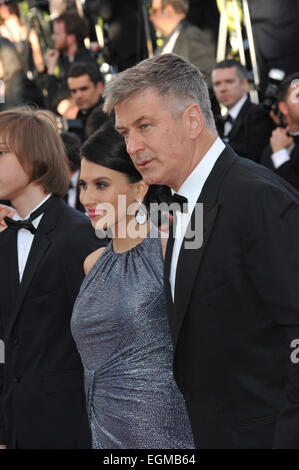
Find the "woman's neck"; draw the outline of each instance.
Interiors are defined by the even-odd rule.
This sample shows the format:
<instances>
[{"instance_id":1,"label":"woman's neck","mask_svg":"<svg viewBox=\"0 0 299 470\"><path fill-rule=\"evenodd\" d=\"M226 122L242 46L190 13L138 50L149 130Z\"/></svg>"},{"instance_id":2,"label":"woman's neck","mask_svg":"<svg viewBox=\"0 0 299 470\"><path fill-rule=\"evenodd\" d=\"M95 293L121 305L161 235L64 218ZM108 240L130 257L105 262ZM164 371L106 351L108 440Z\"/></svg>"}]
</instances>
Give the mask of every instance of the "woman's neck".
<instances>
[{"instance_id":1,"label":"woman's neck","mask_svg":"<svg viewBox=\"0 0 299 470\"><path fill-rule=\"evenodd\" d=\"M118 226L115 233L113 233L113 251L117 253L123 253L128 251L140 244L147 236L150 231L151 227L151 223L148 221L145 225L140 225L136 224L134 220L132 220L127 223L126 228L126 234L119 233Z\"/></svg>"}]
</instances>

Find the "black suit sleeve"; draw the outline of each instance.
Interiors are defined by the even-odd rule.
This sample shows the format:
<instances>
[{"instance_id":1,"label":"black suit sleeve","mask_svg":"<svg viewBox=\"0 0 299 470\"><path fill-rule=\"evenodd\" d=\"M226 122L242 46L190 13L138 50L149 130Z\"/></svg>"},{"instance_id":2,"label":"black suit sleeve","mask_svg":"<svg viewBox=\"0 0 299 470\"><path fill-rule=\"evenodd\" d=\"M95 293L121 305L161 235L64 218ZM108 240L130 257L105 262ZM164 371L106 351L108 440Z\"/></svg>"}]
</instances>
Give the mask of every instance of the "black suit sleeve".
<instances>
[{"instance_id":1,"label":"black suit sleeve","mask_svg":"<svg viewBox=\"0 0 299 470\"><path fill-rule=\"evenodd\" d=\"M0 348L0 445L5 445L6 443L5 433L4 418L3 397L4 372L4 365L2 361L4 358L2 357L4 342L4 337L3 326L1 308L0 309L0 343L1 341Z\"/></svg>"},{"instance_id":2,"label":"black suit sleeve","mask_svg":"<svg viewBox=\"0 0 299 470\"><path fill-rule=\"evenodd\" d=\"M200 30L199 28L191 27L190 29L182 30L182 38L178 38L177 44L174 49L174 52L186 58L196 66L197 66L203 75L209 87L211 87L211 73L216 63L215 56L216 52L213 41L212 33L208 30Z\"/></svg>"},{"instance_id":3,"label":"black suit sleeve","mask_svg":"<svg viewBox=\"0 0 299 470\"><path fill-rule=\"evenodd\" d=\"M274 171L279 175L287 181L292 185L298 190L299 190L299 146L297 146L296 153L294 156L292 155L290 160L286 162Z\"/></svg>"},{"instance_id":4,"label":"black suit sleeve","mask_svg":"<svg viewBox=\"0 0 299 470\"><path fill-rule=\"evenodd\" d=\"M268 143L273 130L275 126L273 122L260 107L253 107L244 120L244 128L242 138L238 138L230 140L230 144L236 153L241 156L252 160L258 163L260 162L264 149Z\"/></svg>"},{"instance_id":5,"label":"black suit sleeve","mask_svg":"<svg viewBox=\"0 0 299 470\"><path fill-rule=\"evenodd\" d=\"M248 236L245 253L245 260L249 277L264 304L268 306L268 314L271 320L276 324L284 327L286 335L285 347L286 367L287 371L286 376L285 401L277 420L275 438L273 448L299 448L299 365L292 362L292 351L291 344L294 340L299 338L299 291L298 287L299 271L299 200L295 190L290 198L287 194L292 194L292 190L281 191L270 187L262 191L256 190L256 203L247 214L247 218L251 225L248 229Z\"/></svg>"}]
</instances>

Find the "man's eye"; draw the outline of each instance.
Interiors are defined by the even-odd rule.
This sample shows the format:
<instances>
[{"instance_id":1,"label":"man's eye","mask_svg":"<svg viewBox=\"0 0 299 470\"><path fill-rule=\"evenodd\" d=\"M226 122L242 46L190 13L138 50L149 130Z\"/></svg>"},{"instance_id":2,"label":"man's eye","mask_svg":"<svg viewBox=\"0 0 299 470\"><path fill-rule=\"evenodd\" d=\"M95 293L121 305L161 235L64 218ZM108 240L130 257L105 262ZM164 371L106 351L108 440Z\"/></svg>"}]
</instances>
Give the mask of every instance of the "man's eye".
<instances>
[{"instance_id":1,"label":"man's eye","mask_svg":"<svg viewBox=\"0 0 299 470\"><path fill-rule=\"evenodd\" d=\"M140 126L142 129L145 129L149 127L151 125L147 123L145 123Z\"/></svg>"}]
</instances>

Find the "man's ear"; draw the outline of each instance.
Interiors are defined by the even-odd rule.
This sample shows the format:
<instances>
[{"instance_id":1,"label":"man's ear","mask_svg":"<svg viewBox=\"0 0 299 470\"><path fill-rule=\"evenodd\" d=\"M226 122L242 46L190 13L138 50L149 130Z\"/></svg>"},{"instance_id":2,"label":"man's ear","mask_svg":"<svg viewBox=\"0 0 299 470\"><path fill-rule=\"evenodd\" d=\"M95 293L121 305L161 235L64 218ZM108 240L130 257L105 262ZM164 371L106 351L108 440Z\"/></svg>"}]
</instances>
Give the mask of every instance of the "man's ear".
<instances>
[{"instance_id":1,"label":"man's ear","mask_svg":"<svg viewBox=\"0 0 299 470\"><path fill-rule=\"evenodd\" d=\"M97 90L101 95L103 92L104 88L104 84L102 82L98 82L96 85Z\"/></svg>"},{"instance_id":2,"label":"man's ear","mask_svg":"<svg viewBox=\"0 0 299 470\"><path fill-rule=\"evenodd\" d=\"M242 81L242 88L244 92L247 92L248 90L249 83L247 78L244 78Z\"/></svg>"},{"instance_id":3,"label":"man's ear","mask_svg":"<svg viewBox=\"0 0 299 470\"><path fill-rule=\"evenodd\" d=\"M198 104L192 104L186 109L184 113L189 127L189 134L191 139L194 139L198 137L201 133L204 128L204 121L202 113L200 108Z\"/></svg>"}]
</instances>

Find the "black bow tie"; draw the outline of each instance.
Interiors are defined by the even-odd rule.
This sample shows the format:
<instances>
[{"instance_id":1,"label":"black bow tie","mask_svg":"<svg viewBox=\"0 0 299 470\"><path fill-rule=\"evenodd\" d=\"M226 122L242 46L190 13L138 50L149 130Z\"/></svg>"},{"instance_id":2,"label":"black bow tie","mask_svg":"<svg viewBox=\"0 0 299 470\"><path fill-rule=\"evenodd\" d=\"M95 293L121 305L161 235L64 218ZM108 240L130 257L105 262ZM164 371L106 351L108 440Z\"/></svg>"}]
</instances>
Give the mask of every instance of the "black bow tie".
<instances>
[{"instance_id":1,"label":"black bow tie","mask_svg":"<svg viewBox=\"0 0 299 470\"><path fill-rule=\"evenodd\" d=\"M22 220L15 220L9 217L4 217L5 222L8 227L14 230L25 229L29 231L33 234L35 234L36 230L36 229L32 223L32 222L44 212L51 201L52 201L53 197L52 195L46 202L41 205L38 209L31 213L31 214L28 219Z\"/></svg>"},{"instance_id":2,"label":"black bow tie","mask_svg":"<svg viewBox=\"0 0 299 470\"><path fill-rule=\"evenodd\" d=\"M232 117L228 112L223 118L223 122L226 123L234 124L232 123L234 123L234 119Z\"/></svg>"},{"instance_id":3,"label":"black bow tie","mask_svg":"<svg viewBox=\"0 0 299 470\"><path fill-rule=\"evenodd\" d=\"M179 210L183 213L187 213L188 211L188 200L187 198L176 193L174 193L171 198L170 200L170 204L176 204L178 207L177 211L178 210Z\"/></svg>"}]
</instances>

